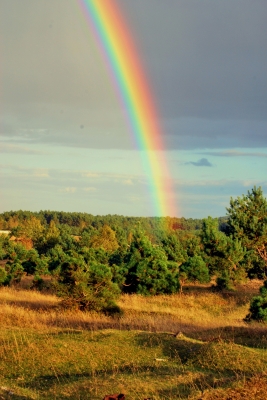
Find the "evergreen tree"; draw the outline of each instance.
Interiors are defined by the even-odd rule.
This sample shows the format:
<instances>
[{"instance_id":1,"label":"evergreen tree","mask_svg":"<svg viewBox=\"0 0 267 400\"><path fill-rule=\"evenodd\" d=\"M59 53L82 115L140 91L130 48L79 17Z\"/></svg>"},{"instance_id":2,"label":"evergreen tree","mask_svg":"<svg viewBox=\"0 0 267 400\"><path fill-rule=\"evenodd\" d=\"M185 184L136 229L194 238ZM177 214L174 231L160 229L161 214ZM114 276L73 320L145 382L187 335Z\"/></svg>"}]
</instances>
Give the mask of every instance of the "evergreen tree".
<instances>
[{"instance_id":1,"label":"evergreen tree","mask_svg":"<svg viewBox=\"0 0 267 400\"><path fill-rule=\"evenodd\" d=\"M267 280L266 280L263 285L260 289L260 295L258 296L253 297L250 306L249 314L246 316L245 320L248 321L255 320L259 322L266 322L267 320Z\"/></svg>"},{"instance_id":2,"label":"evergreen tree","mask_svg":"<svg viewBox=\"0 0 267 400\"><path fill-rule=\"evenodd\" d=\"M230 234L236 239L241 242L242 246L246 248L246 249L253 254L255 260L255 255L264 261L264 268L263 273L266 277L267 269L267 201L263 194L261 187L257 188L255 187L245 195L236 199L231 198L230 202L230 206L227 210L229 216L228 225L229 223Z\"/></svg>"},{"instance_id":3,"label":"evergreen tree","mask_svg":"<svg viewBox=\"0 0 267 400\"><path fill-rule=\"evenodd\" d=\"M64 304L69 307L76 307L81 310L98 311L109 313L120 312L119 308L115 302L120 292L118 286L112 282L112 274L110 269L108 266L95 263L89 265L85 264L82 258L70 258L62 264L57 278L58 284L58 293L64 297Z\"/></svg>"},{"instance_id":4,"label":"evergreen tree","mask_svg":"<svg viewBox=\"0 0 267 400\"><path fill-rule=\"evenodd\" d=\"M192 257L189 257L187 262L181 265L180 269L180 273L183 278L183 280L186 280L190 282L195 282L206 283L210 281L209 270L205 262L201 256L197 255L196 255Z\"/></svg>"},{"instance_id":5,"label":"evergreen tree","mask_svg":"<svg viewBox=\"0 0 267 400\"><path fill-rule=\"evenodd\" d=\"M142 231L138 230L133 235L132 241L128 253L126 254L125 261L126 268L124 292L136 293L148 295L154 295L164 293L176 293L179 289L179 281L177 264L172 262L168 262L166 255L162 247L155 245L153 246L149 239Z\"/></svg>"},{"instance_id":6,"label":"evergreen tree","mask_svg":"<svg viewBox=\"0 0 267 400\"><path fill-rule=\"evenodd\" d=\"M186 261L188 257L186 252L181 243L175 234L171 233L171 234L164 234L161 240L161 243L168 259L170 261L176 262L178 267Z\"/></svg>"},{"instance_id":7,"label":"evergreen tree","mask_svg":"<svg viewBox=\"0 0 267 400\"><path fill-rule=\"evenodd\" d=\"M243 248L239 240L230 236L226 236L223 232L219 231L218 226L218 220L210 217L203 220L201 235L201 239L204 253L205 254L204 258L211 274L214 274L218 276L219 288L230 287L232 282L245 276L245 272L244 269L240 263L243 259L246 252Z\"/></svg>"}]
</instances>

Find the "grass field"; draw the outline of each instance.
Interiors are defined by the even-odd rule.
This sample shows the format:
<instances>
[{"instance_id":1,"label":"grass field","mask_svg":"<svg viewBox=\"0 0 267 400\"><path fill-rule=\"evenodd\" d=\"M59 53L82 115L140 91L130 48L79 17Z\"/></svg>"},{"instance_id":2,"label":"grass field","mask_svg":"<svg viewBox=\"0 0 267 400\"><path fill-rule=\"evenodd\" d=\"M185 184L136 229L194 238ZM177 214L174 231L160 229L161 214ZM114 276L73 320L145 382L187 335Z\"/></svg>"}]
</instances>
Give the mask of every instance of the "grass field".
<instances>
[{"instance_id":1,"label":"grass field","mask_svg":"<svg viewBox=\"0 0 267 400\"><path fill-rule=\"evenodd\" d=\"M222 294L214 293L207 287L190 287L181 295L146 297L134 295L121 297L119 303L125 314L120 318L113 318L97 314L65 311L60 308L60 300L53 295L20 289L0 288L0 399L84 399L101 400L105 394L123 392L128 400L140 400L148 397L155 400L164 399L193 399L198 400L225 399L259 399L266 400L267 396L267 327L259 324L246 324L242 321L248 311L250 298L257 293L261 282L237 288L236 292L231 292Z\"/></svg>"}]
</instances>

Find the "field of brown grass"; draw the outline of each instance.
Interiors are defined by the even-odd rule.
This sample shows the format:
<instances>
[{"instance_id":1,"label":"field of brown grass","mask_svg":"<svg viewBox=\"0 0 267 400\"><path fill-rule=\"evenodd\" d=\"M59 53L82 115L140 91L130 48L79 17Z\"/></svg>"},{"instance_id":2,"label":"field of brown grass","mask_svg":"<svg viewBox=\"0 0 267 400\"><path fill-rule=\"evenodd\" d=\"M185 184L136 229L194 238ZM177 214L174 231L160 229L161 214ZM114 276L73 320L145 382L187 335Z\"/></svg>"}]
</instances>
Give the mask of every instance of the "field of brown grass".
<instances>
[{"instance_id":1,"label":"field of brown grass","mask_svg":"<svg viewBox=\"0 0 267 400\"><path fill-rule=\"evenodd\" d=\"M259 399L266 400L267 380L265 373L267 364L267 326L254 323L247 325L242 319L247 315L251 297L256 294L262 282L254 282L240 287L234 292L215 293L207 286L190 286L185 288L183 294L146 297L135 295L123 295L118 302L124 313L120 319L94 313L63 310L60 305L60 299L53 295L17 288L0 288L0 344L0 399L84 399L101 400L106 393L125 392L127 400L140 400L148 397L155 400L164 399Z\"/></svg>"}]
</instances>

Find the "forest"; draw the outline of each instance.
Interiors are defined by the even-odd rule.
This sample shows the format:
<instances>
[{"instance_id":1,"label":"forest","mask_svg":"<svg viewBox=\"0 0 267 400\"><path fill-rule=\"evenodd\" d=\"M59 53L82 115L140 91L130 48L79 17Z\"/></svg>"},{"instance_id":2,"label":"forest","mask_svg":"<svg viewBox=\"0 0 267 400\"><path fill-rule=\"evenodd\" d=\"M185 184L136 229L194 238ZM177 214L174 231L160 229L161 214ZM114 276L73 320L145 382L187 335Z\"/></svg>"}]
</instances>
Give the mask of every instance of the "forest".
<instances>
[{"instance_id":1,"label":"forest","mask_svg":"<svg viewBox=\"0 0 267 400\"><path fill-rule=\"evenodd\" d=\"M41 290L48 287L64 299L66 306L77 307L82 310L94 310L109 313L120 312L116 300L121 293L133 293L145 295L171 294L181 292L186 283L207 283L214 279L214 288L218 290L234 288L236 284L254 278L265 279L267 263L267 203L261 188L255 187L246 194L235 199L231 198L226 217L216 218L208 217L202 220L193 219L162 217L139 218L116 215L96 216L84 213L74 213L51 211L32 212L28 211L11 211L0 214L0 228L2 232L0 239L0 285L17 285L25 275L33 277L32 288Z\"/></svg>"}]
</instances>

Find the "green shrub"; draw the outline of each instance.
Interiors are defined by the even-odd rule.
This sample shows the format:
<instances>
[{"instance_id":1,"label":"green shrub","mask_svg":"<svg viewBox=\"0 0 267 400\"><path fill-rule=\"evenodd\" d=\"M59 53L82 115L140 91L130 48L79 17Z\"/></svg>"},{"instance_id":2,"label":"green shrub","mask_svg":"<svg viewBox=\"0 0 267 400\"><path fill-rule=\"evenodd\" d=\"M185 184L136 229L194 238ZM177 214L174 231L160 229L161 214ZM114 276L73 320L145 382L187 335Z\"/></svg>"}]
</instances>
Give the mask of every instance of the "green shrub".
<instances>
[{"instance_id":1,"label":"green shrub","mask_svg":"<svg viewBox=\"0 0 267 400\"><path fill-rule=\"evenodd\" d=\"M15 262L9 261L6 264L6 268L7 276L5 281L4 284L9 285L15 284L20 282L22 277L24 274L24 270L19 260L18 261L17 259L13 261Z\"/></svg>"},{"instance_id":2,"label":"green shrub","mask_svg":"<svg viewBox=\"0 0 267 400\"><path fill-rule=\"evenodd\" d=\"M260 288L260 295L258 296L253 297L250 304L249 314L246 316L245 321L249 321L254 320L260 322L266 322L267 320L267 279L264 283L264 284L265 285Z\"/></svg>"},{"instance_id":3,"label":"green shrub","mask_svg":"<svg viewBox=\"0 0 267 400\"><path fill-rule=\"evenodd\" d=\"M31 284L31 289L37 290L40 291L49 290L51 285L51 283L46 281L40 275L36 274L35 274L33 278L32 285Z\"/></svg>"},{"instance_id":4,"label":"green shrub","mask_svg":"<svg viewBox=\"0 0 267 400\"><path fill-rule=\"evenodd\" d=\"M118 297L120 293L118 286L112 282L112 275L111 270L108 266L96 263L86 264L80 259L76 258L70 258L69 260L62 263L60 272L58 276L57 289L58 294L63 298L62 305L68 308L76 308L85 311L92 311L103 312L107 314L117 314L121 312L115 301Z\"/></svg>"},{"instance_id":5,"label":"green shrub","mask_svg":"<svg viewBox=\"0 0 267 400\"><path fill-rule=\"evenodd\" d=\"M225 290L233 290L233 282L228 272L229 271L223 271L223 272L216 280L216 290L220 290L218 291Z\"/></svg>"},{"instance_id":6,"label":"green shrub","mask_svg":"<svg viewBox=\"0 0 267 400\"><path fill-rule=\"evenodd\" d=\"M7 274L4 268L0 267L0 285L3 285L5 282L7 278Z\"/></svg>"}]
</instances>

